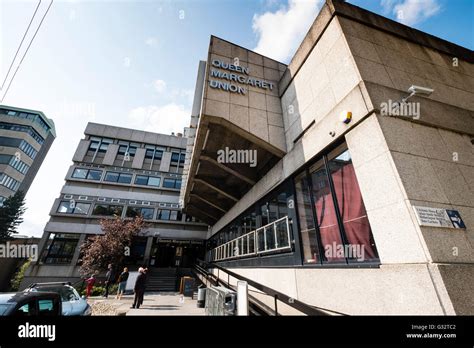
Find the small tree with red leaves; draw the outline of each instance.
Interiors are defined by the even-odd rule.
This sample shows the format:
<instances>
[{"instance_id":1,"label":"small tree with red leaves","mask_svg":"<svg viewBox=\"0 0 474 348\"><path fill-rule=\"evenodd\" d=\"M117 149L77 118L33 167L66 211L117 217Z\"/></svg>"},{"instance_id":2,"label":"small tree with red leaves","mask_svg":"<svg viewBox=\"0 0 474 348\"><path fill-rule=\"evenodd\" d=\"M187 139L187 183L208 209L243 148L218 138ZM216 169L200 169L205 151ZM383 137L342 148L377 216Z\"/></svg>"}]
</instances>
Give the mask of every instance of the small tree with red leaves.
<instances>
[{"instance_id":1,"label":"small tree with red leaves","mask_svg":"<svg viewBox=\"0 0 474 348\"><path fill-rule=\"evenodd\" d=\"M116 269L121 266L131 247L132 238L138 235L141 230L145 227L144 221L142 216L138 216L130 220L123 220L118 217L111 219L103 219L99 222L104 233L91 238L81 246L81 251L83 255L80 270L81 275L86 276L93 274L97 274L101 271L107 269L108 264L114 265Z\"/></svg>"}]
</instances>

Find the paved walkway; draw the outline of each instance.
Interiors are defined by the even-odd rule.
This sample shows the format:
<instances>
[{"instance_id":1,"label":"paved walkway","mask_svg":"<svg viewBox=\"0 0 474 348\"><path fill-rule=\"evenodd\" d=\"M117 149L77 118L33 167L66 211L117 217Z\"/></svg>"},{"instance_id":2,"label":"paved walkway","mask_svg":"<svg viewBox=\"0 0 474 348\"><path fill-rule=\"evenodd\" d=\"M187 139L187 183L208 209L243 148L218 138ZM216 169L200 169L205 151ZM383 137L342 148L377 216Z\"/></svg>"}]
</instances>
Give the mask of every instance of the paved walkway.
<instances>
[{"instance_id":1,"label":"paved walkway","mask_svg":"<svg viewBox=\"0 0 474 348\"><path fill-rule=\"evenodd\" d=\"M205 315L205 309L197 307L197 301L189 297L183 297L180 293L165 292L161 293L145 293L143 305L138 309L130 309L133 302L133 295L124 295L121 300L115 299L115 296L111 296L107 299L100 297L91 297L87 300L93 309L93 315L104 315L151 316L166 316L175 315L182 316L193 315L198 316Z\"/></svg>"}]
</instances>

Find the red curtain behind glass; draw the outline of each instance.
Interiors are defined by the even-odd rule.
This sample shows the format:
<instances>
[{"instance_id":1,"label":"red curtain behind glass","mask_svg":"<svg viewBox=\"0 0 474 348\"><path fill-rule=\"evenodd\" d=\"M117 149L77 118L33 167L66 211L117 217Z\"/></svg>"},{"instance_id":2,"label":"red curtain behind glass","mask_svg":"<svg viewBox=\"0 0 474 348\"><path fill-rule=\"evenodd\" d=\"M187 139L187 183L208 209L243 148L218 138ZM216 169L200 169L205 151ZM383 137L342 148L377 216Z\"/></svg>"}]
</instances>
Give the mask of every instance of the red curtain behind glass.
<instances>
[{"instance_id":1,"label":"red curtain behind glass","mask_svg":"<svg viewBox=\"0 0 474 348\"><path fill-rule=\"evenodd\" d=\"M353 164L349 162L345 164L332 173L332 177L334 184L337 199L340 212L343 222L348 242L352 245L361 245L364 249L366 259L377 258L375 248L371 244L370 237L371 231L365 208L360 191L354 169Z\"/></svg>"}]
</instances>

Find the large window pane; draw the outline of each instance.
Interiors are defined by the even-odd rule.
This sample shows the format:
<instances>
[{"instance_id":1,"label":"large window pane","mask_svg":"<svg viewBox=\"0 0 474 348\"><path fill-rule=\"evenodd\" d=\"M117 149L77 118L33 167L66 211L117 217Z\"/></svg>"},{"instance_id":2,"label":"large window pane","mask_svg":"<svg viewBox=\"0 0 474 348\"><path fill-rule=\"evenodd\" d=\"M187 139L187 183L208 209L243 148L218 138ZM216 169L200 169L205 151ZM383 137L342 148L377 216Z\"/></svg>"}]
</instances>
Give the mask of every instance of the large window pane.
<instances>
[{"instance_id":1,"label":"large window pane","mask_svg":"<svg viewBox=\"0 0 474 348\"><path fill-rule=\"evenodd\" d=\"M298 212L299 218L303 251L304 263L315 263L320 262L320 255L319 251L311 202L309 182L305 171L295 178L295 182Z\"/></svg>"},{"instance_id":2,"label":"large window pane","mask_svg":"<svg viewBox=\"0 0 474 348\"><path fill-rule=\"evenodd\" d=\"M168 188L175 188L175 181L176 180L172 179L165 178L163 182L163 187Z\"/></svg>"},{"instance_id":3,"label":"large window pane","mask_svg":"<svg viewBox=\"0 0 474 348\"><path fill-rule=\"evenodd\" d=\"M89 170L85 169L76 168L74 171L72 176L73 178L86 179L86 178L88 171Z\"/></svg>"},{"instance_id":4,"label":"large window pane","mask_svg":"<svg viewBox=\"0 0 474 348\"><path fill-rule=\"evenodd\" d=\"M131 183L132 175L130 174L126 174L122 173L122 175L121 173L118 179L118 182L121 183L129 184Z\"/></svg>"},{"instance_id":5,"label":"large window pane","mask_svg":"<svg viewBox=\"0 0 474 348\"><path fill-rule=\"evenodd\" d=\"M89 170L89 172L87 176L87 179L91 180L95 180L97 181L101 179L102 171L96 170Z\"/></svg>"},{"instance_id":6,"label":"large window pane","mask_svg":"<svg viewBox=\"0 0 474 348\"><path fill-rule=\"evenodd\" d=\"M121 206L108 205L104 204L99 204L94 207L92 215L107 216L121 216L123 207Z\"/></svg>"},{"instance_id":7,"label":"large window pane","mask_svg":"<svg viewBox=\"0 0 474 348\"><path fill-rule=\"evenodd\" d=\"M148 184L149 186L153 186L158 187L160 186L160 178L158 177L149 177Z\"/></svg>"},{"instance_id":8,"label":"large window pane","mask_svg":"<svg viewBox=\"0 0 474 348\"><path fill-rule=\"evenodd\" d=\"M329 168L333 182L338 204L339 211L342 219L347 240L349 244L346 254L350 261L358 262L378 259L376 248L372 238L370 226L365 207L360 191L349 151L347 150L336 150L335 154L329 158Z\"/></svg>"},{"instance_id":9,"label":"large window pane","mask_svg":"<svg viewBox=\"0 0 474 348\"><path fill-rule=\"evenodd\" d=\"M111 182L117 182L119 178L119 173L111 172L107 172L105 177L104 181Z\"/></svg>"},{"instance_id":10,"label":"large window pane","mask_svg":"<svg viewBox=\"0 0 474 348\"><path fill-rule=\"evenodd\" d=\"M343 245L341 238L335 209L330 187L327 176L327 172L322 159L310 168L310 172L312 183L312 191L316 215L316 220L319 228L321 241L324 252L323 262L345 262L344 256L337 252Z\"/></svg>"},{"instance_id":11,"label":"large window pane","mask_svg":"<svg viewBox=\"0 0 474 348\"><path fill-rule=\"evenodd\" d=\"M147 185L148 183L148 177L146 176L137 175L135 179L135 184L142 185Z\"/></svg>"}]
</instances>

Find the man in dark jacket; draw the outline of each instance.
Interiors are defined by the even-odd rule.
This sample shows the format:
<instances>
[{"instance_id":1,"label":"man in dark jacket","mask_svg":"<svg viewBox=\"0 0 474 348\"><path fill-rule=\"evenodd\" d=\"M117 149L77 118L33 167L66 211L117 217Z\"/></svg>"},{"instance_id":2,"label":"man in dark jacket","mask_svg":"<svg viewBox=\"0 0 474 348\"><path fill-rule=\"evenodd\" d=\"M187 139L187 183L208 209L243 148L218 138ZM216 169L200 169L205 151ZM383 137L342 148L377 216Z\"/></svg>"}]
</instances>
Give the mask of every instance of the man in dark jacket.
<instances>
[{"instance_id":1,"label":"man in dark jacket","mask_svg":"<svg viewBox=\"0 0 474 348\"><path fill-rule=\"evenodd\" d=\"M131 308L139 308L140 306L143 302L143 298L146 285L146 273L145 275L144 270L141 266L138 271L139 273L135 283L134 290L135 295L133 304Z\"/></svg>"},{"instance_id":2,"label":"man in dark jacket","mask_svg":"<svg viewBox=\"0 0 474 348\"><path fill-rule=\"evenodd\" d=\"M106 274L105 287L105 292L104 297L107 298L108 298L109 291L109 287L114 283L115 279L115 272L112 264L109 264L108 266L108 270Z\"/></svg>"}]
</instances>

